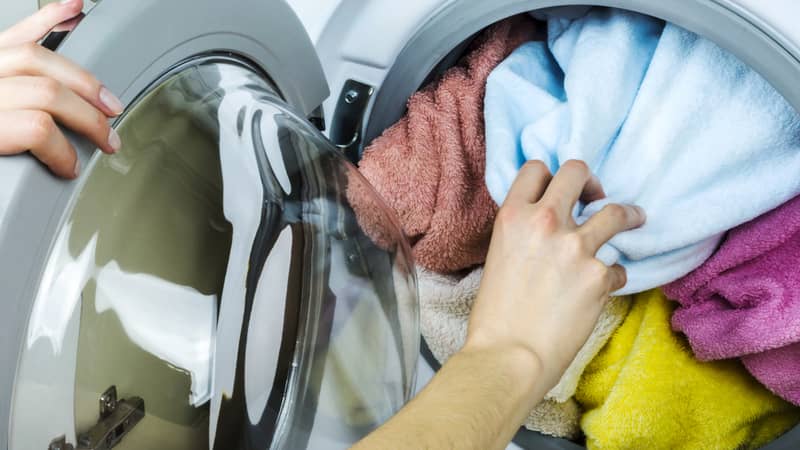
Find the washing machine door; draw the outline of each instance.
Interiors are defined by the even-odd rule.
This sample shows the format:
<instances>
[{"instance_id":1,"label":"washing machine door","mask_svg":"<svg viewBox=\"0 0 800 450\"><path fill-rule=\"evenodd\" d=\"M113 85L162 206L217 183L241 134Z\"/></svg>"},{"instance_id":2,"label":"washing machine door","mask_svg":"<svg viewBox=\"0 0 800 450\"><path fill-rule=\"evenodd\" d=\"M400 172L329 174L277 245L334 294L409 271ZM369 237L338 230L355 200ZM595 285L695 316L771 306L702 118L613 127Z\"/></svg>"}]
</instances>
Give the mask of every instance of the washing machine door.
<instances>
[{"instance_id":1,"label":"washing machine door","mask_svg":"<svg viewBox=\"0 0 800 450\"><path fill-rule=\"evenodd\" d=\"M59 181L29 157L0 160L0 260L4 313L1 317L3 371L0 375L1 426L10 449L187 449L347 448L397 411L412 393L418 346L416 290L410 253L396 221L363 178L307 119L328 93L315 53L296 17L282 1L172 1L100 2L57 50L93 72L121 97L127 108L114 125L124 144L116 155L102 155L84 139L70 135L85 168L78 181Z\"/></svg>"}]
</instances>

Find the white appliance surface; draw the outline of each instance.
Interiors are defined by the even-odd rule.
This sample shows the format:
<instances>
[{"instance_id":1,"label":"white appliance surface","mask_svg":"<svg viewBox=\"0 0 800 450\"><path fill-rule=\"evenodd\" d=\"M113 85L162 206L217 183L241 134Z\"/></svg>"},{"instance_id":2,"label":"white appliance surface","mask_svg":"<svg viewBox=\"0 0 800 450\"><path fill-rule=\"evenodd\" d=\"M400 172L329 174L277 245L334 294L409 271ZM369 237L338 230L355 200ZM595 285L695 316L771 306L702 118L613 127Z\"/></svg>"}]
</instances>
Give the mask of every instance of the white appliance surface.
<instances>
[{"instance_id":1,"label":"white appliance surface","mask_svg":"<svg viewBox=\"0 0 800 450\"><path fill-rule=\"evenodd\" d=\"M394 0L286 0L300 18L317 49L331 92L323 106L329 122L345 80L352 79L371 85L377 90L385 78L395 59L411 37L433 13L456 0L415 0L403 3L400 7Z\"/></svg>"},{"instance_id":2,"label":"white appliance surface","mask_svg":"<svg viewBox=\"0 0 800 450\"><path fill-rule=\"evenodd\" d=\"M800 27L797 26L798 12L800 12L800 4L795 0L772 0L768 1L758 0L729 0L735 5L734 9L743 12L745 16L753 18L759 27L771 34L783 36L780 43L797 54L800 49Z\"/></svg>"},{"instance_id":3,"label":"white appliance surface","mask_svg":"<svg viewBox=\"0 0 800 450\"><path fill-rule=\"evenodd\" d=\"M0 30L4 30L15 23L38 9L38 0L3 0L2 5L0 8Z\"/></svg>"},{"instance_id":4,"label":"white appliance surface","mask_svg":"<svg viewBox=\"0 0 800 450\"><path fill-rule=\"evenodd\" d=\"M301 20L312 42L316 43L320 36L324 27L337 7L342 3L342 0L289 0L286 2L290 5Z\"/></svg>"}]
</instances>

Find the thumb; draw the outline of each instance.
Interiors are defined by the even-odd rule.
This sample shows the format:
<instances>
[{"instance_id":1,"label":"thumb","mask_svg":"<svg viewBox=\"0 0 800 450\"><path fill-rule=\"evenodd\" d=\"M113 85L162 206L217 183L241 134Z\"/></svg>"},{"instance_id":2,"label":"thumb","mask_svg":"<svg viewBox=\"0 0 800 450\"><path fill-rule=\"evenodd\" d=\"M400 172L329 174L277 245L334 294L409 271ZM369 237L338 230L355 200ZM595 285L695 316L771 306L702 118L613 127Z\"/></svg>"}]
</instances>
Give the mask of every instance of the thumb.
<instances>
[{"instance_id":1,"label":"thumb","mask_svg":"<svg viewBox=\"0 0 800 450\"><path fill-rule=\"evenodd\" d=\"M6 47L39 41L55 27L65 22L69 21L71 22L60 28L63 32L67 30L69 25L75 26L70 19L73 19L80 15L83 7L83 0L62 0L61 2L51 3L0 34L0 47Z\"/></svg>"}]
</instances>

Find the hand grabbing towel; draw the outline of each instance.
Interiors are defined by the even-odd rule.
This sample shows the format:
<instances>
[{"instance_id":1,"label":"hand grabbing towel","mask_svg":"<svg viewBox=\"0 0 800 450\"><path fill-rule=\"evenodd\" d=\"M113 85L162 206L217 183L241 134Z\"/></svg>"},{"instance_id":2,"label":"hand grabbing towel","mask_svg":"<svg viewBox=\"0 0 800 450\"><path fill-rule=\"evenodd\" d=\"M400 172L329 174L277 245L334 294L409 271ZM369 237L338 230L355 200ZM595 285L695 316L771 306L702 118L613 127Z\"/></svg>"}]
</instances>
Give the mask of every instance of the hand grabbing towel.
<instances>
[{"instance_id":1,"label":"hand grabbing towel","mask_svg":"<svg viewBox=\"0 0 800 450\"><path fill-rule=\"evenodd\" d=\"M466 336L469 317L480 284L483 268L478 268L463 276L438 274L421 269L417 271L420 296L420 320L421 332L433 354L439 362L443 363L463 346ZM605 307L597 324L587 342L581 349L557 385L545 397L546 401L541 404L532 412L526 424L527 428L547 434L562 437L575 437L577 433L577 423L580 412L572 398L584 368L600 350L614 331L622 322L630 306L628 298L613 298Z\"/></svg>"},{"instance_id":2,"label":"hand grabbing towel","mask_svg":"<svg viewBox=\"0 0 800 450\"><path fill-rule=\"evenodd\" d=\"M548 22L549 43L533 42L521 46L489 75L485 101L487 156L486 182L493 198L501 204L521 165L527 160L543 160L554 173L567 159L583 159L601 180L608 198L576 209L577 222L582 223L609 202L635 203L645 208L649 219L642 228L619 234L597 253L606 264L619 263L627 268L628 284L615 294L634 293L673 281L700 265L713 252L724 232L785 202L800 191L800 121L795 111L760 75L711 42L678 27L652 18L626 11L595 8L577 20L553 19Z\"/></svg>"},{"instance_id":3,"label":"hand grabbing towel","mask_svg":"<svg viewBox=\"0 0 800 450\"><path fill-rule=\"evenodd\" d=\"M630 313L605 347L586 369L575 397L586 410L581 422L589 449L666 449L698 450L717 449L750 449L759 447L776 438L800 420L800 410L772 394L750 377L737 361L720 361L701 363L694 359L684 340L671 331L668 320L673 308L659 290L654 290L635 296Z\"/></svg>"},{"instance_id":4,"label":"hand grabbing towel","mask_svg":"<svg viewBox=\"0 0 800 450\"><path fill-rule=\"evenodd\" d=\"M795 404L800 404L800 271L800 196L776 209L731 231L715 254L696 270L664 288L665 295L681 304L672 317L673 328L686 334L696 356L703 361L741 357L744 364L753 375L775 393Z\"/></svg>"},{"instance_id":5,"label":"hand grabbing towel","mask_svg":"<svg viewBox=\"0 0 800 450\"><path fill-rule=\"evenodd\" d=\"M479 286L483 271L482 267L469 272L466 276L442 275L419 268L417 272L420 297L420 326L423 337L434 356L443 365L446 360L462 347L466 337L468 320ZM523 426L528 429L552 436L573 439L580 435L579 423L581 411L574 399L568 398L564 401L544 400L531 411ZM576 385L580 374L574 375Z\"/></svg>"},{"instance_id":6,"label":"hand grabbing towel","mask_svg":"<svg viewBox=\"0 0 800 450\"><path fill-rule=\"evenodd\" d=\"M534 38L537 33L535 21L525 15L510 18L492 26L477 39L471 52L456 66L445 72L441 79L425 87L410 98L406 115L371 143L364 153L359 166L360 171L398 216L404 231L410 238L415 261L427 269L443 273L458 271L482 263L485 258L497 206L489 195L484 182L485 150L483 115L483 100L486 80L490 72L519 45ZM361 226L369 233L372 211L368 208L359 208L362 185L348 190L348 196L357 212Z\"/></svg>"}]
</instances>

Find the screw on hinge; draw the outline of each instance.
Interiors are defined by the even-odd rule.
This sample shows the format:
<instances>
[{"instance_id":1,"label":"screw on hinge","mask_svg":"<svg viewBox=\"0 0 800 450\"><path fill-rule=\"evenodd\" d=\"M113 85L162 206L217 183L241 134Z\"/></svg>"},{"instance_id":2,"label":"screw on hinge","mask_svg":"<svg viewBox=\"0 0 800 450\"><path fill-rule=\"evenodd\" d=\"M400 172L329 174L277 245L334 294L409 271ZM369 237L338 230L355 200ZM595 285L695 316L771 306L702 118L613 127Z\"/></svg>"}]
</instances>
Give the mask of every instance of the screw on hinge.
<instances>
[{"instance_id":1,"label":"screw on hinge","mask_svg":"<svg viewBox=\"0 0 800 450\"><path fill-rule=\"evenodd\" d=\"M52 440L48 446L48 450L74 450L73 445L66 442L66 437L63 435Z\"/></svg>"},{"instance_id":2,"label":"screw on hinge","mask_svg":"<svg viewBox=\"0 0 800 450\"><path fill-rule=\"evenodd\" d=\"M99 401L99 410L100 418L103 419L111 415L116 409L118 404L118 400L116 386L112 385L100 396Z\"/></svg>"},{"instance_id":3,"label":"screw on hinge","mask_svg":"<svg viewBox=\"0 0 800 450\"><path fill-rule=\"evenodd\" d=\"M358 99L359 95L358 91L351 89L346 92L344 96L344 99L346 103L351 104L355 102Z\"/></svg>"}]
</instances>

